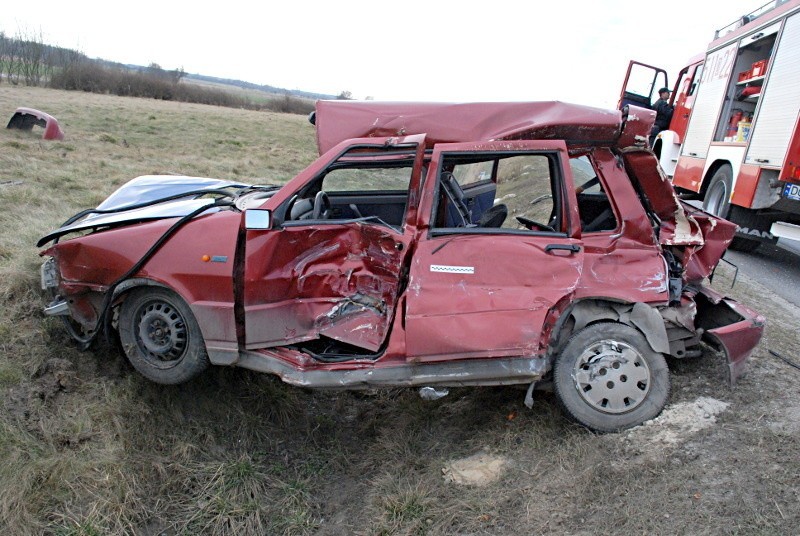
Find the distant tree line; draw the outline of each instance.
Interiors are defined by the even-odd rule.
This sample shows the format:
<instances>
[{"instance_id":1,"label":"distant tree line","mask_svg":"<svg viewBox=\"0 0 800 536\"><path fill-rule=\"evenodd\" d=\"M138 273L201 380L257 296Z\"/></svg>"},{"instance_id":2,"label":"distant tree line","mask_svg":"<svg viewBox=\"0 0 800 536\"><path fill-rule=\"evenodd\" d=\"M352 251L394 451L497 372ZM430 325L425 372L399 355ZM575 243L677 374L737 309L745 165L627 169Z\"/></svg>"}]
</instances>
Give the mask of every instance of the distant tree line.
<instances>
[{"instance_id":1,"label":"distant tree line","mask_svg":"<svg viewBox=\"0 0 800 536\"><path fill-rule=\"evenodd\" d=\"M285 89L265 84L259 84L238 80L190 73L186 73L185 78L188 80L192 80L222 84L269 93L282 95L288 93L292 96L312 100L316 100L320 99L327 100L339 98L335 95L298 90L296 89L289 91Z\"/></svg>"},{"instance_id":2,"label":"distant tree line","mask_svg":"<svg viewBox=\"0 0 800 536\"><path fill-rule=\"evenodd\" d=\"M186 75L182 68L168 71L153 63L146 67L136 67L90 58L78 51L44 44L41 33L30 31L18 31L17 36L11 37L0 31L0 83L6 82L13 85L44 86L59 89L176 101L288 113L307 114L314 110L313 101L286 93L258 103L247 96L183 81Z\"/></svg>"},{"instance_id":3,"label":"distant tree line","mask_svg":"<svg viewBox=\"0 0 800 536\"><path fill-rule=\"evenodd\" d=\"M88 60L84 55L76 51L44 44L40 33L28 30L19 30L16 37L7 37L4 32L0 32L0 82L6 81L11 84L33 86L46 85L55 72L77 62Z\"/></svg>"}]
</instances>

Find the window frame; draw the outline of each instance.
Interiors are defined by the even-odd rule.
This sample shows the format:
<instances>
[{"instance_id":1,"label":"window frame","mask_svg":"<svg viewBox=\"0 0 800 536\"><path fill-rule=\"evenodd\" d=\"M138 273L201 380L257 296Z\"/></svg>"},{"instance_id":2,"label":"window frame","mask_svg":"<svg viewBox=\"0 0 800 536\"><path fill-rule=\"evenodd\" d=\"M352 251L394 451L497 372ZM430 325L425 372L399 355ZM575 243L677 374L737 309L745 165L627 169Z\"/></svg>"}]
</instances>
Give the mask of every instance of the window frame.
<instances>
[{"instance_id":1,"label":"window frame","mask_svg":"<svg viewBox=\"0 0 800 536\"><path fill-rule=\"evenodd\" d=\"M460 235L475 235L498 234L516 236L535 236L568 237L572 236L572 222L568 216L570 211L569 202L570 197L566 189L565 173L562 164L562 156L557 148L538 149L534 148L504 149L443 150L439 154L439 161L436 169L435 182L432 192L432 204L430 216L429 237ZM490 156L489 160L494 160L492 177L488 179L496 185L499 165L503 158L540 155L547 157L550 174L551 191L553 195L553 204L556 208L557 216L566 230L562 231L554 231L523 229L468 227L436 227L434 223L438 214L439 200L442 194L441 187L441 177L448 159L453 157ZM477 184L483 181L477 181L469 184Z\"/></svg>"},{"instance_id":2,"label":"window frame","mask_svg":"<svg viewBox=\"0 0 800 536\"><path fill-rule=\"evenodd\" d=\"M276 210L276 220L280 227L294 227L312 225L336 225L360 222L369 222L401 232L408 222L409 202L412 196L411 190L414 184L413 176L420 150L417 143L405 143L392 146L363 144L352 145L341 152L288 197ZM362 190L336 191L335 194L343 197L352 196L376 196L382 194L405 194L406 199L400 226L393 225L378 218L369 216L359 218L290 220L286 218L289 207L296 198L304 198L311 192L324 191L325 177L333 170L347 168L371 169L390 168L407 168L409 172L409 182L405 190Z\"/></svg>"}]
</instances>

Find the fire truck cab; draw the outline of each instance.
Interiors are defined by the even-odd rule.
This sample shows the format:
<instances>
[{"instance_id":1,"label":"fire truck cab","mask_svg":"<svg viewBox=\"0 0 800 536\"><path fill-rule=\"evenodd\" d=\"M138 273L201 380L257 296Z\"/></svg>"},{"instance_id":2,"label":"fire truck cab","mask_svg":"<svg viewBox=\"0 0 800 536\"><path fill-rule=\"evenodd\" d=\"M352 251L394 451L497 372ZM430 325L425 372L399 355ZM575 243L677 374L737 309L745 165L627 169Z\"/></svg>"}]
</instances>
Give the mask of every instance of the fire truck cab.
<instances>
[{"instance_id":1,"label":"fire truck cab","mask_svg":"<svg viewBox=\"0 0 800 536\"><path fill-rule=\"evenodd\" d=\"M770 2L717 31L706 52L691 59L679 73L670 98L674 111L669 127L658 134L651 148L658 156L662 168L678 191L702 201L704 209L740 225L732 249L751 251L764 242L775 242L778 236L800 240L800 74L800 0L779 0ZM657 89L669 86L667 73L663 69L631 60L620 97L619 105L633 104L646 107L658 98Z\"/></svg>"}]
</instances>

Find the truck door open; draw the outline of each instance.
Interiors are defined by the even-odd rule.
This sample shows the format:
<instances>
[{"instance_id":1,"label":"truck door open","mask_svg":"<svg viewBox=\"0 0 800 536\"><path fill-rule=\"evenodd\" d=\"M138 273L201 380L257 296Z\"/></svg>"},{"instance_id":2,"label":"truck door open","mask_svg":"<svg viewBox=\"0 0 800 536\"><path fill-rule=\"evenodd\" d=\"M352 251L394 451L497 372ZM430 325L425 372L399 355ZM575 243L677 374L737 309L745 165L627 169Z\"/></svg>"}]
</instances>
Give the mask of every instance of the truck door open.
<instances>
[{"instance_id":1,"label":"truck door open","mask_svg":"<svg viewBox=\"0 0 800 536\"><path fill-rule=\"evenodd\" d=\"M667 73L663 69L645 64L635 61L630 61L628 67L618 103L618 109L622 109L625 105L634 105L650 109L651 105L658 97L658 89L665 87L669 87Z\"/></svg>"}]
</instances>

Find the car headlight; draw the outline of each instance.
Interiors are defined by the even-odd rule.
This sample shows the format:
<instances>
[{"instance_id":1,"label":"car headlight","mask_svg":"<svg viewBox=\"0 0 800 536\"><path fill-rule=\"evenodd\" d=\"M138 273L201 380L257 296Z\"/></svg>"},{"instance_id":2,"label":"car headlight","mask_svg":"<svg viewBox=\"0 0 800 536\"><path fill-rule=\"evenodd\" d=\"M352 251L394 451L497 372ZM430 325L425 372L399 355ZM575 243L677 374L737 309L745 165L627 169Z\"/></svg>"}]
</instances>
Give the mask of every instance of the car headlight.
<instances>
[{"instance_id":1,"label":"car headlight","mask_svg":"<svg viewBox=\"0 0 800 536\"><path fill-rule=\"evenodd\" d=\"M51 257L41 265L40 269L41 285L42 290L55 289L58 285L57 271L55 259Z\"/></svg>"}]
</instances>

